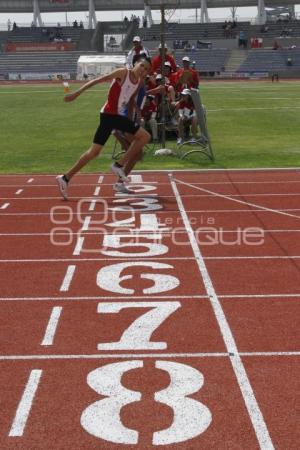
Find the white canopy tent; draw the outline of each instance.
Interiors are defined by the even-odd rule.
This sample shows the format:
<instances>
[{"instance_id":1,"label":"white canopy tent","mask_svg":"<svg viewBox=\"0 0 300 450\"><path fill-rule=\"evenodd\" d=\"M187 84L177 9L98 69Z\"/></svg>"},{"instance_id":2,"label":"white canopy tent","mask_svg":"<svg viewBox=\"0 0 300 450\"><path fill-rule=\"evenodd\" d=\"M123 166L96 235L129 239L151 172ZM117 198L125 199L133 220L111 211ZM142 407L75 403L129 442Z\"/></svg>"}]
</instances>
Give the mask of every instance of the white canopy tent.
<instances>
[{"instance_id":1,"label":"white canopy tent","mask_svg":"<svg viewBox=\"0 0 300 450\"><path fill-rule=\"evenodd\" d=\"M125 55L117 55L83 55L79 57L77 64L77 79L81 80L87 78L92 78L96 76L105 75L120 67L124 67L125 63Z\"/></svg>"}]
</instances>

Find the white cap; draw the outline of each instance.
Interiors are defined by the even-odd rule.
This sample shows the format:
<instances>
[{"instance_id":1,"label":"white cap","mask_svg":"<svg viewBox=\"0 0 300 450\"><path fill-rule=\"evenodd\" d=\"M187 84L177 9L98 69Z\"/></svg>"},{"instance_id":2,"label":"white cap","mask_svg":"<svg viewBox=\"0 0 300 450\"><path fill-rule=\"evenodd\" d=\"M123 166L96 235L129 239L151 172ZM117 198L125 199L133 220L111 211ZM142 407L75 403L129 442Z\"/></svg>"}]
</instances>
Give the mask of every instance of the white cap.
<instances>
[{"instance_id":1,"label":"white cap","mask_svg":"<svg viewBox=\"0 0 300 450\"><path fill-rule=\"evenodd\" d=\"M192 92L188 89L187 88L183 89L184 90L180 93L183 95L190 95L191 93Z\"/></svg>"},{"instance_id":2,"label":"white cap","mask_svg":"<svg viewBox=\"0 0 300 450\"><path fill-rule=\"evenodd\" d=\"M133 38L133 42L141 42L141 40L140 36L136 36Z\"/></svg>"},{"instance_id":3,"label":"white cap","mask_svg":"<svg viewBox=\"0 0 300 450\"><path fill-rule=\"evenodd\" d=\"M164 64L164 66L170 67L171 68L172 67L170 62L168 61L167 60Z\"/></svg>"},{"instance_id":4,"label":"white cap","mask_svg":"<svg viewBox=\"0 0 300 450\"><path fill-rule=\"evenodd\" d=\"M184 56L182 59L182 61L185 61L190 62L190 58L188 56Z\"/></svg>"},{"instance_id":5,"label":"white cap","mask_svg":"<svg viewBox=\"0 0 300 450\"><path fill-rule=\"evenodd\" d=\"M157 80L161 80L163 78L161 74L157 74L155 79Z\"/></svg>"},{"instance_id":6,"label":"white cap","mask_svg":"<svg viewBox=\"0 0 300 450\"><path fill-rule=\"evenodd\" d=\"M162 44L160 44L158 48L161 49L162 48ZM165 49L169 49L168 48L166 44L164 45Z\"/></svg>"}]
</instances>

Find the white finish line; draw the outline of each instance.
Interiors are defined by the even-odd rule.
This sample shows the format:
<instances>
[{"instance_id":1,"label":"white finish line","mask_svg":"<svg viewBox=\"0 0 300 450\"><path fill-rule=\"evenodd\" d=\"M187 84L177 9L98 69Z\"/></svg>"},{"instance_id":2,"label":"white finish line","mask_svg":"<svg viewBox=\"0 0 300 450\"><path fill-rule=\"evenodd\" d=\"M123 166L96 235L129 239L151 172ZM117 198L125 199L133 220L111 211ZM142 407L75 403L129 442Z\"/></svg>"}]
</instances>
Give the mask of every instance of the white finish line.
<instances>
[{"instance_id":1,"label":"white finish line","mask_svg":"<svg viewBox=\"0 0 300 450\"><path fill-rule=\"evenodd\" d=\"M197 260L198 265L206 291L210 299L210 302L220 329L225 345L230 356L230 360L240 388L241 392L261 450L275 450L265 422L257 401L238 351L234 338L218 297L216 293L211 279L206 267L204 260L193 231L176 185L175 181L169 179L185 226L189 236L192 249Z\"/></svg>"}]
</instances>

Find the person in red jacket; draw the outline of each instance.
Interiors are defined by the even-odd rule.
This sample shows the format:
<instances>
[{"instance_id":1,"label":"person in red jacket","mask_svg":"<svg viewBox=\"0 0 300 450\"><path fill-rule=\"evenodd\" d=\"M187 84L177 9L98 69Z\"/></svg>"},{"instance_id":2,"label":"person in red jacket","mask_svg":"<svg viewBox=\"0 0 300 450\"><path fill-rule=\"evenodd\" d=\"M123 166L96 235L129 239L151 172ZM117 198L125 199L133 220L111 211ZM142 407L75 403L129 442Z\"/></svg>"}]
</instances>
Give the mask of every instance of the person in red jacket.
<instances>
[{"instance_id":1,"label":"person in red jacket","mask_svg":"<svg viewBox=\"0 0 300 450\"><path fill-rule=\"evenodd\" d=\"M182 61L183 67L177 71L176 76L176 90L179 94L184 89L198 88L199 84L199 79L198 72L190 67L190 58L187 56L183 56Z\"/></svg>"},{"instance_id":2,"label":"person in red jacket","mask_svg":"<svg viewBox=\"0 0 300 450\"><path fill-rule=\"evenodd\" d=\"M159 50L159 54L153 57L152 60L152 68L153 72L159 73L161 72L162 52L162 47L160 43ZM170 62L172 69L175 72L177 69L176 63L174 58L166 52L168 51L167 46L165 46L165 61L166 61Z\"/></svg>"}]
</instances>

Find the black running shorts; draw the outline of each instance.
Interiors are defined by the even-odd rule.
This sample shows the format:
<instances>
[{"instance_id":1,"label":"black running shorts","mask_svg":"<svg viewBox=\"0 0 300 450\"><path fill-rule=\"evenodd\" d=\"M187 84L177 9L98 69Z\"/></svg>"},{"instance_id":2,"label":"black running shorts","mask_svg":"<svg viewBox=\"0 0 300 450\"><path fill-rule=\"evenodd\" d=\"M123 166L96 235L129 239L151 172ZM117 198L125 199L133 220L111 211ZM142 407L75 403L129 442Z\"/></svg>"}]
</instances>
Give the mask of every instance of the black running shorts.
<instances>
[{"instance_id":1,"label":"black running shorts","mask_svg":"<svg viewBox=\"0 0 300 450\"><path fill-rule=\"evenodd\" d=\"M100 113L100 123L96 131L93 142L94 143L104 146L109 137L111 133L114 129L119 130L125 133L126 132L134 135L140 127L133 122L127 117L124 116L105 113Z\"/></svg>"}]
</instances>

